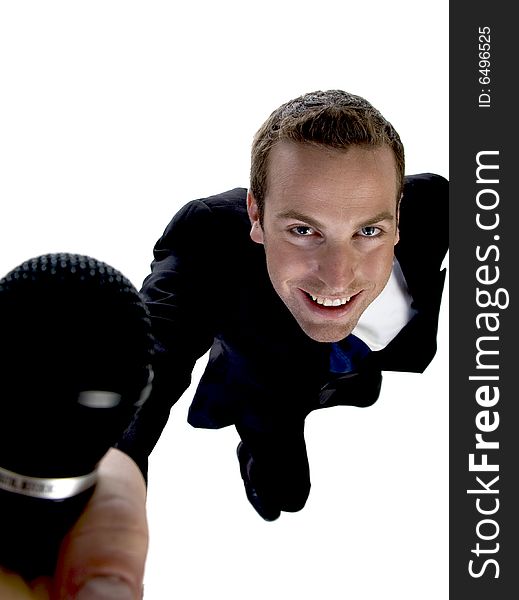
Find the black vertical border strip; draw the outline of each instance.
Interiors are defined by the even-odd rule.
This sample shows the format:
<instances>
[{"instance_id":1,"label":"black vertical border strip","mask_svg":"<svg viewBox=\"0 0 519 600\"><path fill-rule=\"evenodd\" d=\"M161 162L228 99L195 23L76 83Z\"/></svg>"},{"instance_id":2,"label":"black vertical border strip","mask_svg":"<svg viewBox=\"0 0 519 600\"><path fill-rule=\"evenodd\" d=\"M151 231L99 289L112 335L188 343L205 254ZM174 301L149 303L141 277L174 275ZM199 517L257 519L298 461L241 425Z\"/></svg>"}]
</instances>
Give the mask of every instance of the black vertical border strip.
<instances>
[{"instance_id":1,"label":"black vertical border strip","mask_svg":"<svg viewBox=\"0 0 519 600\"><path fill-rule=\"evenodd\" d=\"M512 13L514 3L497 0L465 2L450 0L450 256L450 532L449 559L450 600L510 600L519 594L519 400L515 381L519 374L519 362L515 365L518 326L517 317L519 266L519 231L514 220L519 199L519 166L518 103L513 89L519 62L519 28ZM474 454L476 463L482 463L485 453L489 465L498 465L499 471L470 471L469 454ZM491 151L495 154L480 155L480 162L499 168L480 170L481 182L477 182L477 153ZM486 442L499 442L499 448L476 449L478 432ZM487 398L491 404L499 397L494 406L479 404L478 391L482 394L489 385ZM495 306L484 307L486 294L477 295L477 288L487 291ZM489 71L485 76L485 53L485 43L489 43ZM499 380L470 380L471 376L486 377L491 374ZM480 369L477 362L478 340L480 353ZM477 477L488 487L486 492ZM480 280L497 280L491 284Z\"/></svg>"}]
</instances>

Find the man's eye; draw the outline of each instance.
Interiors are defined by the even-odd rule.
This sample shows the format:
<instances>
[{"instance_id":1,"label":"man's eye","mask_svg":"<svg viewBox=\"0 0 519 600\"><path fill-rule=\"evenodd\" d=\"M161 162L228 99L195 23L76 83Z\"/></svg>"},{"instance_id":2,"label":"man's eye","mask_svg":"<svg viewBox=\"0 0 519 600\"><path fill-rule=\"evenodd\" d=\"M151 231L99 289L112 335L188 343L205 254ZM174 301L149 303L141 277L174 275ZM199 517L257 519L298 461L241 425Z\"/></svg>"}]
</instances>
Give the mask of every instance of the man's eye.
<instances>
[{"instance_id":1,"label":"man's eye","mask_svg":"<svg viewBox=\"0 0 519 600\"><path fill-rule=\"evenodd\" d=\"M367 237L375 237L380 233L380 229L378 227L372 226L365 226L367 227L362 227L360 231L362 236Z\"/></svg>"},{"instance_id":2,"label":"man's eye","mask_svg":"<svg viewBox=\"0 0 519 600\"><path fill-rule=\"evenodd\" d=\"M291 229L291 232L298 236L302 237L303 236L309 236L315 234L315 230L311 227L307 226L296 226Z\"/></svg>"}]
</instances>

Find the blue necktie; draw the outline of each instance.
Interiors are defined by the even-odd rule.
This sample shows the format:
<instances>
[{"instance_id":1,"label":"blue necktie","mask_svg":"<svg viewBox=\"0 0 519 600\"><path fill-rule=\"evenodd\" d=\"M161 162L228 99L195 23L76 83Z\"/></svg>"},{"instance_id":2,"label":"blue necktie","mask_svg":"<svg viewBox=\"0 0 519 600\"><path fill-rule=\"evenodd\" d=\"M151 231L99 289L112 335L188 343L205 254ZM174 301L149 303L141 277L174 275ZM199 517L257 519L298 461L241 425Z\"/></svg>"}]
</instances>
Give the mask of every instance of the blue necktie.
<instances>
[{"instance_id":1,"label":"blue necktie","mask_svg":"<svg viewBox=\"0 0 519 600\"><path fill-rule=\"evenodd\" d=\"M330 361L330 371L333 373L348 373L356 370L362 359L372 350L361 340L356 336L351 334L343 340L331 344Z\"/></svg>"}]
</instances>

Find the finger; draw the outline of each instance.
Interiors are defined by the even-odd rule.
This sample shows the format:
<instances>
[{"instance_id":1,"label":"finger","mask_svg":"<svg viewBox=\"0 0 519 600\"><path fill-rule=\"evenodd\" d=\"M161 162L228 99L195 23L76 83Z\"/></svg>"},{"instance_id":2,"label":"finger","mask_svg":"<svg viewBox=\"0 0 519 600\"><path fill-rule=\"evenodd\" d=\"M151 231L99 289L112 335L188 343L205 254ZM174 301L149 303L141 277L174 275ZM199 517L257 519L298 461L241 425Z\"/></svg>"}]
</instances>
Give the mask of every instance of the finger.
<instances>
[{"instance_id":1,"label":"finger","mask_svg":"<svg viewBox=\"0 0 519 600\"><path fill-rule=\"evenodd\" d=\"M51 586L50 578L41 578L30 585L18 574L6 570L0 567L0 600L49 600L50 596Z\"/></svg>"},{"instance_id":2,"label":"finger","mask_svg":"<svg viewBox=\"0 0 519 600\"><path fill-rule=\"evenodd\" d=\"M33 596L32 595L33 600L48 600L51 598L52 590L52 581L50 577L41 577L31 582L30 586Z\"/></svg>"},{"instance_id":3,"label":"finger","mask_svg":"<svg viewBox=\"0 0 519 600\"><path fill-rule=\"evenodd\" d=\"M146 487L141 472L133 461L119 450L111 449L101 461L99 469L99 480L94 493L84 512L62 544L55 580L56 596L59 600L79 597L80 589L85 598L126 598L134 600L142 598L142 584L148 545L148 531L145 507L146 503ZM91 597L86 593L91 589Z\"/></svg>"}]
</instances>

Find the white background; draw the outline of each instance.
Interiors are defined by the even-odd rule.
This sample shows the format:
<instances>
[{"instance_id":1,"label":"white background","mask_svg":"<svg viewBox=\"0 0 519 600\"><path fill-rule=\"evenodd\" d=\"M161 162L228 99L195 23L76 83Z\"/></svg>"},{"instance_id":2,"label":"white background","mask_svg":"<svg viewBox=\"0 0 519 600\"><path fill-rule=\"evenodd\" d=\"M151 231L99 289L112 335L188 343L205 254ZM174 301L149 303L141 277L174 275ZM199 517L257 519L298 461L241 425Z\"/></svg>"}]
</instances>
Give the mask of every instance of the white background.
<instances>
[{"instance_id":1,"label":"white background","mask_svg":"<svg viewBox=\"0 0 519 600\"><path fill-rule=\"evenodd\" d=\"M257 128L276 106L302 93L318 89L341 88L366 97L397 127L406 148L408 174L429 171L448 177L448 2L440 0L433 5L402 0L365 2L292 0L167 2L65 1L25 2L0 3L0 276L32 256L61 251L87 254L113 265L139 286L148 271L153 245L174 213L184 202L238 186L247 187L250 143ZM235 455L238 436L232 427L219 431L193 430L185 421L193 387L180 400L151 458L148 505L151 540L145 583L145 600L270 599L438 600L448 597L448 389L447 302L441 313L438 354L424 375L385 373L382 396L372 408L339 407L311 414L307 421L307 442L314 486L303 512L284 515L274 523L263 522L246 501ZM200 374L204 358L196 369L194 382Z\"/></svg>"}]
</instances>

